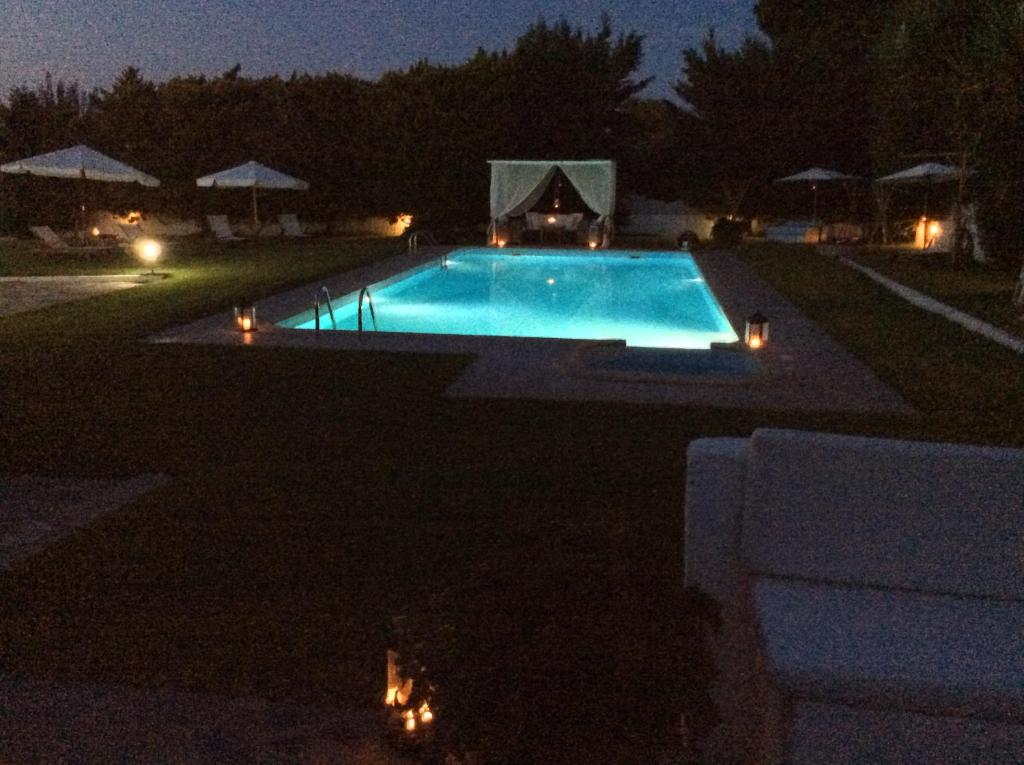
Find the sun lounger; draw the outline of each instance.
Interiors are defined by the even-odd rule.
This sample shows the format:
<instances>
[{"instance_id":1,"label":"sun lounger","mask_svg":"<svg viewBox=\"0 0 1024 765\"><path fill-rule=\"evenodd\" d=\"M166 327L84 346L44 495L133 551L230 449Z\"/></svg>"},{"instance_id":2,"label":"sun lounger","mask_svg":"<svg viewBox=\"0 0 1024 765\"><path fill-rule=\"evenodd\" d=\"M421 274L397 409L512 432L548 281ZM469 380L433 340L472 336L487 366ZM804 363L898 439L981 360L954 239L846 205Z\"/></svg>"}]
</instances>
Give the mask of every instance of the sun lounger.
<instances>
[{"instance_id":1,"label":"sun lounger","mask_svg":"<svg viewBox=\"0 0 1024 765\"><path fill-rule=\"evenodd\" d=\"M303 228L296 215L290 214L282 214L278 215L278 221L285 237L294 238L306 237L307 235L303 230Z\"/></svg>"},{"instance_id":2,"label":"sun lounger","mask_svg":"<svg viewBox=\"0 0 1024 765\"><path fill-rule=\"evenodd\" d=\"M223 243L239 243L247 240L243 238L235 235L230 226L227 216L223 215L208 215L207 220L211 231L218 242Z\"/></svg>"},{"instance_id":3,"label":"sun lounger","mask_svg":"<svg viewBox=\"0 0 1024 765\"><path fill-rule=\"evenodd\" d=\"M54 250L66 250L70 249L70 245L48 226L31 226L28 230L47 247Z\"/></svg>"},{"instance_id":4,"label":"sun lounger","mask_svg":"<svg viewBox=\"0 0 1024 765\"><path fill-rule=\"evenodd\" d=\"M93 245L72 245L65 240L48 226L34 226L29 228L30 232L45 245L47 249L57 252L81 252L92 253L108 251L117 249L117 245L107 245L103 244Z\"/></svg>"}]
</instances>

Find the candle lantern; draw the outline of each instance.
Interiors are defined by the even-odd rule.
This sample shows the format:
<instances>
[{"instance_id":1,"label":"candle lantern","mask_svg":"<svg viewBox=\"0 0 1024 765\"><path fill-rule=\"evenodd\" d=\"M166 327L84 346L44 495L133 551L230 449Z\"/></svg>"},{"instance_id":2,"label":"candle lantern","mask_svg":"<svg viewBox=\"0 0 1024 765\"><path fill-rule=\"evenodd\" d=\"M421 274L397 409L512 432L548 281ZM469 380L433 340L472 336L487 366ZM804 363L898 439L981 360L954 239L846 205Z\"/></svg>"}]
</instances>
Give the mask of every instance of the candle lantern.
<instances>
[{"instance_id":1,"label":"candle lantern","mask_svg":"<svg viewBox=\"0 0 1024 765\"><path fill-rule=\"evenodd\" d=\"M767 343L769 331L769 323L767 318L759 312L756 312L746 320L745 335L745 343L750 349L755 350L762 348Z\"/></svg>"},{"instance_id":2,"label":"candle lantern","mask_svg":"<svg viewBox=\"0 0 1024 765\"><path fill-rule=\"evenodd\" d=\"M413 740L422 742L430 738L435 715L429 696L434 687L424 680L416 684L413 679L404 675L397 652L388 649L387 654L385 704L389 729L401 731L401 738L406 741ZM421 666L418 674L423 674L424 670ZM414 687L419 689L414 696Z\"/></svg>"},{"instance_id":3,"label":"candle lantern","mask_svg":"<svg viewBox=\"0 0 1024 765\"><path fill-rule=\"evenodd\" d=\"M255 306L250 303L244 303L234 306L233 313L235 328L242 332L248 332L255 331L257 326Z\"/></svg>"}]
</instances>

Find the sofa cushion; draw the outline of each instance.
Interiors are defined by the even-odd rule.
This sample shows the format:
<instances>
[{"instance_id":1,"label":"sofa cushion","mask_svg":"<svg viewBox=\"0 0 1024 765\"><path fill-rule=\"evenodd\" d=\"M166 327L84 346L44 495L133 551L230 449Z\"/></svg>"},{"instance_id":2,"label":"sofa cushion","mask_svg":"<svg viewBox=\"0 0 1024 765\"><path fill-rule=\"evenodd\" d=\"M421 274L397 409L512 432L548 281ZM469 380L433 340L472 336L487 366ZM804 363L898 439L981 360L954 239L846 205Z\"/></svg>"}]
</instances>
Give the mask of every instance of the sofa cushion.
<instances>
[{"instance_id":1,"label":"sofa cushion","mask_svg":"<svg viewBox=\"0 0 1024 765\"><path fill-rule=\"evenodd\" d=\"M754 582L754 601L763 637L765 654L773 681L785 692L800 697L863 706L1024 722L1024 603L838 586L763 577Z\"/></svg>"},{"instance_id":2,"label":"sofa cushion","mask_svg":"<svg viewBox=\"0 0 1024 765\"><path fill-rule=\"evenodd\" d=\"M1024 599L1024 450L887 440L779 430L757 430L752 437L742 534L743 557L753 571L772 575L967 595Z\"/></svg>"}]
</instances>

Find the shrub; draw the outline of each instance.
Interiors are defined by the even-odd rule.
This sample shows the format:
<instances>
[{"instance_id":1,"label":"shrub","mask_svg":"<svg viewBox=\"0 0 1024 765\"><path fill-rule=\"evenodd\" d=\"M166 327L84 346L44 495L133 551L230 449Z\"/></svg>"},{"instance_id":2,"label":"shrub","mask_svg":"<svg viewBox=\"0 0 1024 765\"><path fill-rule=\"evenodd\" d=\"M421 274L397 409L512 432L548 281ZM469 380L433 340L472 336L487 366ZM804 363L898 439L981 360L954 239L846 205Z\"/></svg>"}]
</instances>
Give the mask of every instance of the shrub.
<instances>
[{"instance_id":1,"label":"shrub","mask_svg":"<svg viewBox=\"0 0 1024 765\"><path fill-rule=\"evenodd\" d=\"M713 225L711 233L713 241L717 244L726 245L732 245L740 243L743 237L748 231L748 223L744 221L732 220L723 216L717 220Z\"/></svg>"}]
</instances>

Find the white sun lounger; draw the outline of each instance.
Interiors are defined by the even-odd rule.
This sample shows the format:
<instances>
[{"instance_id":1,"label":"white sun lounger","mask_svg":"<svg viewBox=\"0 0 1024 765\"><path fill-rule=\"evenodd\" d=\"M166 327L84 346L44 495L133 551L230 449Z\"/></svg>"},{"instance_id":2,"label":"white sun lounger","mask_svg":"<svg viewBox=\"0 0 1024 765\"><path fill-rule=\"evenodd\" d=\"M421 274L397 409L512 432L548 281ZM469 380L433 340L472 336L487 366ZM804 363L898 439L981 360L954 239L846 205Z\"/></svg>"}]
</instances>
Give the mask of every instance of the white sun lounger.
<instances>
[{"instance_id":1,"label":"white sun lounger","mask_svg":"<svg viewBox=\"0 0 1024 765\"><path fill-rule=\"evenodd\" d=\"M70 245L48 226L31 226L28 230L47 247L54 250L65 250L70 249Z\"/></svg>"},{"instance_id":2,"label":"white sun lounger","mask_svg":"<svg viewBox=\"0 0 1024 765\"><path fill-rule=\"evenodd\" d=\"M295 214L288 213L278 215L278 221L285 237L299 238L308 236L303 230L301 223Z\"/></svg>"},{"instance_id":3,"label":"white sun lounger","mask_svg":"<svg viewBox=\"0 0 1024 765\"><path fill-rule=\"evenodd\" d=\"M212 233L217 241L223 243L235 243L245 241L245 239L235 235L230 226L227 216L223 215L208 215L207 220Z\"/></svg>"}]
</instances>

